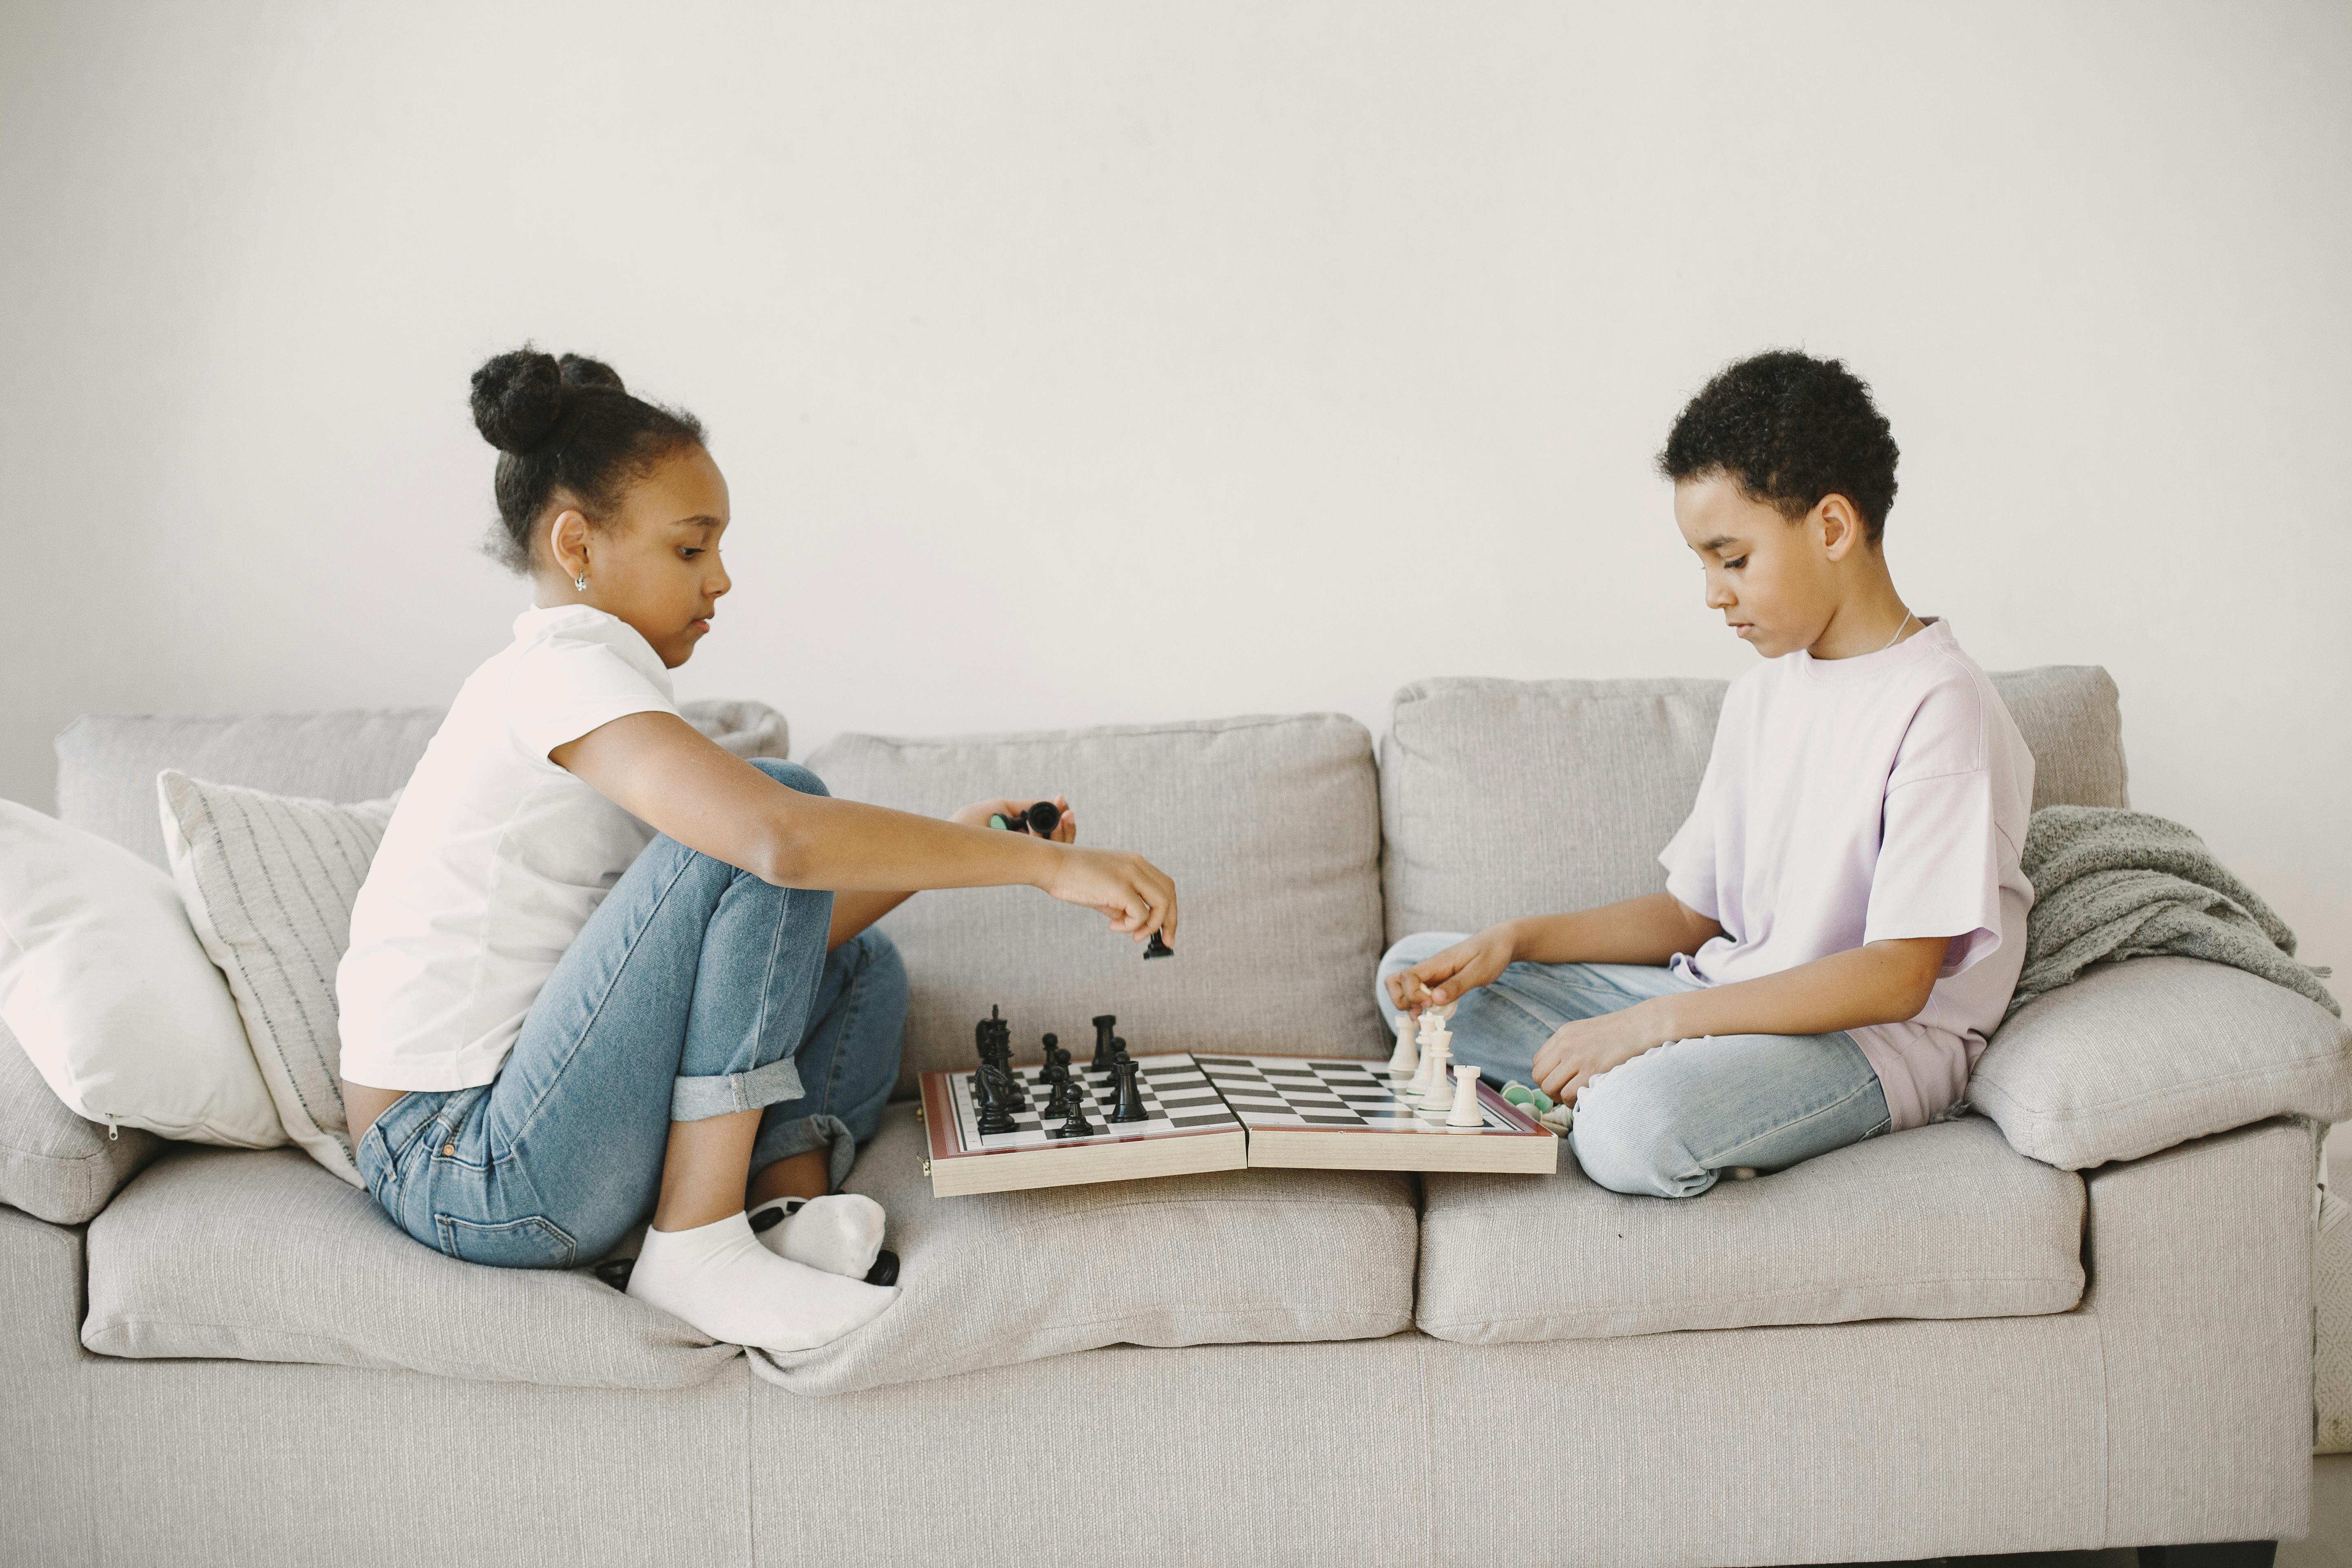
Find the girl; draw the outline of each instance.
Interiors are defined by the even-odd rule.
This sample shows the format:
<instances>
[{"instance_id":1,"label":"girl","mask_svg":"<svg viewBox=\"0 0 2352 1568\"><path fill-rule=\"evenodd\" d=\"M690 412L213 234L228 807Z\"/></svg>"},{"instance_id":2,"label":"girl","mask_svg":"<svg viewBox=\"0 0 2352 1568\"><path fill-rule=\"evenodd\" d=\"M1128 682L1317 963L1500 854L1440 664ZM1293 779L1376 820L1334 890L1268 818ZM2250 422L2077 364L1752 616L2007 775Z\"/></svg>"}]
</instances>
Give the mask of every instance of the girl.
<instances>
[{"instance_id":1,"label":"girl","mask_svg":"<svg viewBox=\"0 0 2352 1568\"><path fill-rule=\"evenodd\" d=\"M1068 810L1052 841L980 826L1028 802L985 800L943 822L830 798L816 777L794 763L735 758L678 716L668 671L688 661L730 584L719 550L730 520L729 490L692 416L639 400L602 363L525 350L493 357L472 378L476 426L498 450L496 552L535 589L512 641L466 680L401 799L353 910L351 943L338 973L343 1086L357 1165L373 1195L407 1233L455 1258L498 1266L562 1268L598 1257L652 1212L627 1290L718 1340L789 1352L823 1345L872 1320L897 1297L876 1269L885 1215L870 1199L835 1193L897 1077L907 989L898 956L872 923L918 889L1024 884L1101 911L1136 942L1178 928L1173 883L1139 856L1076 847Z\"/></svg>"}]
</instances>

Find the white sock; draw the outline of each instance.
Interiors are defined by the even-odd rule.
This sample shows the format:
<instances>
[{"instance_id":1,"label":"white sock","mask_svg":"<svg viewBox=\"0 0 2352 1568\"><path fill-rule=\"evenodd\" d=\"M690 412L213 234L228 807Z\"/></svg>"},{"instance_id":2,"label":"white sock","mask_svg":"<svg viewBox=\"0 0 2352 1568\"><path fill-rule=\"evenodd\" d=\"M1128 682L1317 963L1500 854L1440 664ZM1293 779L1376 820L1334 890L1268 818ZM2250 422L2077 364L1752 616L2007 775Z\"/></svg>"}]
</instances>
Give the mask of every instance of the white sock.
<instances>
[{"instance_id":1,"label":"white sock","mask_svg":"<svg viewBox=\"0 0 2352 1568\"><path fill-rule=\"evenodd\" d=\"M772 1200L750 1211L747 1217L761 1243L772 1252L795 1262L861 1280L874 1266L884 1237L886 1213L877 1202L862 1194L838 1194L809 1199L785 1198ZM782 1217L762 1225L762 1216L773 1210Z\"/></svg>"},{"instance_id":2,"label":"white sock","mask_svg":"<svg viewBox=\"0 0 2352 1568\"><path fill-rule=\"evenodd\" d=\"M629 1279L626 1294L677 1316L714 1340L782 1352L817 1348L859 1328L887 1310L899 1295L897 1287L874 1287L792 1261L768 1251L751 1230L747 1215L740 1213L705 1226L671 1232L649 1228Z\"/></svg>"}]
</instances>

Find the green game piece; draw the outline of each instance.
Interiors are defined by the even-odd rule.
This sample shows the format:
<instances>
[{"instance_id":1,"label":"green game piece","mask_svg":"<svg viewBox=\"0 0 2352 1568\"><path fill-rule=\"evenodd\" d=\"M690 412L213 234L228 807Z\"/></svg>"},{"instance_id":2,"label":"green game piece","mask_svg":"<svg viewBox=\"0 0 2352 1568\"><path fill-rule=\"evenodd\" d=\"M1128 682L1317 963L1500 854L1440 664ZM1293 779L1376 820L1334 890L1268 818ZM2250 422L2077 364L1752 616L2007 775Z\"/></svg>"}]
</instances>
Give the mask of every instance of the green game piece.
<instances>
[{"instance_id":1,"label":"green game piece","mask_svg":"<svg viewBox=\"0 0 2352 1568\"><path fill-rule=\"evenodd\" d=\"M1533 1115L1539 1118L1555 1109L1555 1103L1540 1090L1512 1080L1504 1089L1502 1096L1507 1102L1520 1106Z\"/></svg>"}]
</instances>

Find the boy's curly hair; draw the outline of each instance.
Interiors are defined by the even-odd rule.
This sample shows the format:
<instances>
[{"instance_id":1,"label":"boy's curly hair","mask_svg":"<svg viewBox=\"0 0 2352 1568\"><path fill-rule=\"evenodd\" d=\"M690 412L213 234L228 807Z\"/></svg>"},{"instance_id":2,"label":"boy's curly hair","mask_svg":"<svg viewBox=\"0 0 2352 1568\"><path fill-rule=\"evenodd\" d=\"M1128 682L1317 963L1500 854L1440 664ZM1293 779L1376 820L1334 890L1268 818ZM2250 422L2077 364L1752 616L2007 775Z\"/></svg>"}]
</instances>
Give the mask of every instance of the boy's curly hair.
<instances>
[{"instance_id":1,"label":"boy's curly hair","mask_svg":"<svg viewBox=\"0 0 2352 1568\"><path fill-rule=\"evenodd\" d=\"M1717 374L1682 410L1656 459L1660 473L1675 481L1721 475L1731 479L1742 494L1795 521L1832 492L1845 496L1862 516L1870 542L1878 542L1897 489L1895 471L1899 452L1887 420L1876 410L1867 385L1836 359L1822 360L1795 350L1772 350L1736 362Z\"/></svg>"}]
</instances>

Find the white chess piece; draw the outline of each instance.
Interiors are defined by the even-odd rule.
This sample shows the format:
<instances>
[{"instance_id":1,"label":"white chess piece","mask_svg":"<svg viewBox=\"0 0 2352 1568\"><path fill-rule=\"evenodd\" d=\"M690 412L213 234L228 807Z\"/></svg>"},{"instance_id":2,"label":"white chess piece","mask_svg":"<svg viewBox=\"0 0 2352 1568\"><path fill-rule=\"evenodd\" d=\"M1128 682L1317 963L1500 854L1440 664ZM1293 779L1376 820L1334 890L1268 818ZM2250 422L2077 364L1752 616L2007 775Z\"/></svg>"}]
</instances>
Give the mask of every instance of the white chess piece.
<instances>
[{"instance_id":1,"label":"white chess piece","mask_svg":"<svg viewBox=\"0 0 2352 1568\"><path fill-rule=\"evenodd\" d=\"M1399 1098L1409 1102L1416 1100L1428 1086L1430 1072L1435 1059L1435 1037L1440 1028L1439 1024L1428 1012L1420 1015L1418 1032L1418 1059L1414 1075L1399 1092Z\"/></svg>"},{"instance_id":2,"label":"white chess piece","mask_svg":"<svg viewBox=\"0 0 2352 1568\"><path fill-rule=\"evenodd\" d=\"M1408 1014L1397 1014L1393 1019L1396 1045L1387 1069L1391 1079L1410 1078L1417 1075L1419 1068L1419 1054L1416 1047L1414 1019Z\"/></svg>"},{"instance_id":3,"label":"white chess piece","mask_svg":"<svg viewBox=\"0 0 2352 1568\"><path fill-rule=\"evenodd\" d=\"M1450 1063L1450 1034L1441 1027L1432 1032L1423 1058L1422 1072L1402 1098L1416 1100L1424 1106L1442 1103L1445 1098Z\"/></svg>"},{"instance_id":4,"label":"white chess piece","mask_svg":"<svg viewBox=\"0 0 2352 1568\"><path fill-rule=\"evenodd\" d=\"M1475 1066L1465 1064L1453 1068L1454 1086L1452 1108L1444 1124L1450 1128L1478 1128L1484 1124L1478 1097L1479 1071Z\"/></svg>"}]
</instances>

